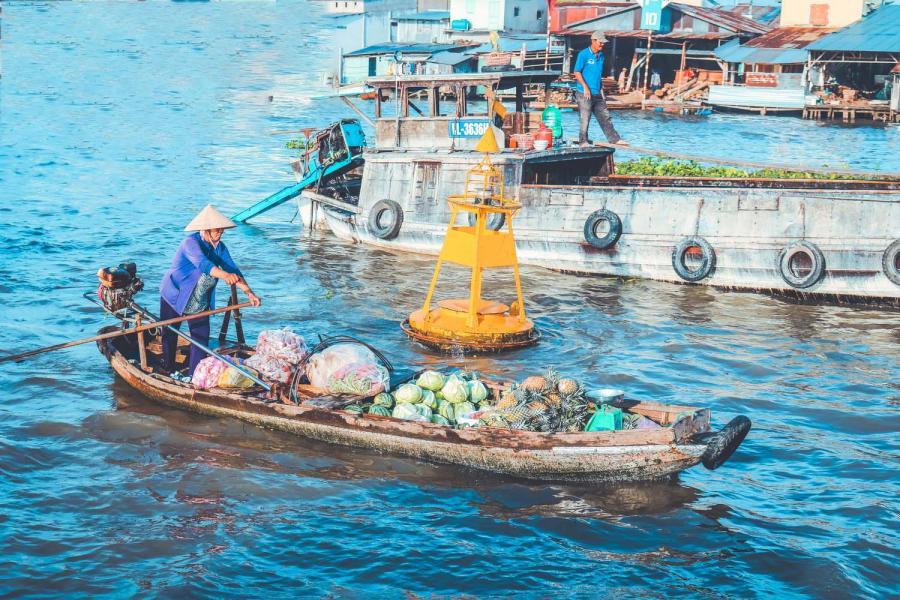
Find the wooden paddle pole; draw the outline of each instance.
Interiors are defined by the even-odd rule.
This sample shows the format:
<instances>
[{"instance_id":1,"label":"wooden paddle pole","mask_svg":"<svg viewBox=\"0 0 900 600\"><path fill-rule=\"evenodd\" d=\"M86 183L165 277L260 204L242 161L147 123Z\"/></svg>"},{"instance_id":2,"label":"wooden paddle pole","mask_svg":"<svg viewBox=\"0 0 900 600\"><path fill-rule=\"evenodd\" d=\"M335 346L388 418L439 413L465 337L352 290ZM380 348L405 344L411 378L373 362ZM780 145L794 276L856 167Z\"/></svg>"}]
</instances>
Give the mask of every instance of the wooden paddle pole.
<instances>
[{"instance_id":1,"label":"wooden paddle pole","mask_svg":"<svg viewBox=\"0 0 900 600\"><path fill-rule=\"evenodd\" d=\"M132 328L63 343L37 349L14 355L0 357L0 363L9 362L17 362L29 357L53 351L89 343L141 332L160 327L171 325L195 319L251 306L251 302L247 301L237 305L232 305L222 308L205 311L198 313L151 323Z\"/></svg>"}]
</instances>

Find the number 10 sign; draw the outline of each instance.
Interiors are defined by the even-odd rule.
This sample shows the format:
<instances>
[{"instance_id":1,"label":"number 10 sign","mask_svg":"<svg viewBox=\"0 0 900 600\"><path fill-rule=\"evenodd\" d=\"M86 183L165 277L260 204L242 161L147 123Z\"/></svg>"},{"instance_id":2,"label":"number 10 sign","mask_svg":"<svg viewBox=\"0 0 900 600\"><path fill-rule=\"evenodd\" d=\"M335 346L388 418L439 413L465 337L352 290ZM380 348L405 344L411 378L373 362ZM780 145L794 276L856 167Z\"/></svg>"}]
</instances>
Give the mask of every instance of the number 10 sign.
<instances>
[{"instance_id":1,"label":"number 10 sign","mask_svg":"<svg viewBox=\"0 0 900 600\"><path fill-rule=\"evenodd\" d=\"M641 29L655 31L661 30L662 12L662 8L663 0L641 0Z\"/></svg>"}]
</instances>

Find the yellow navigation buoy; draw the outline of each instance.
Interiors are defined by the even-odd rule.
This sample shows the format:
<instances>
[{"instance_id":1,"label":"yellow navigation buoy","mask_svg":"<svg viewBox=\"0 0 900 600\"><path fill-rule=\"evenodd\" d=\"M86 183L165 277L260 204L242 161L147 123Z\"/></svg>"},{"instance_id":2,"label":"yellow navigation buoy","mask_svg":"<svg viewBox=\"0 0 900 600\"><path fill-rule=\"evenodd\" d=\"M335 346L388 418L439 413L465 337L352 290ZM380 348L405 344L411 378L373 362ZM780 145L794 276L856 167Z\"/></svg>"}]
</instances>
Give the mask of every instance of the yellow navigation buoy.
<instances>
[{"instance_id":1,"label":"yellow navigation buoy","mask_svg":"<svg viewBox=\"0 0 900 600\"><path fill-rule=\"evenodd\" d=\"M482 160L467 172L465 193L448 197L451 213L450 221L440 255L422 308L412 313L401 326L408 336L429 346L444 350L457 348L481 351L497 351L526 346L537 342L540 337L532 322L526 318L512 224L513 217L522 205L504 197L503 173L491 162L489 154L499 151L492 126L488 128L474 150L484 153ZM430 308L442 265L447 262L471 268L470 297L439 301L435 309ZM517 299L510 306L481 298L483 269L513 268ZM457 225L457 217L461 214L474 215L474 225ZM488 227L488 221L492 216L499 225L496 230Z\"/></svg>"}]
</instances>

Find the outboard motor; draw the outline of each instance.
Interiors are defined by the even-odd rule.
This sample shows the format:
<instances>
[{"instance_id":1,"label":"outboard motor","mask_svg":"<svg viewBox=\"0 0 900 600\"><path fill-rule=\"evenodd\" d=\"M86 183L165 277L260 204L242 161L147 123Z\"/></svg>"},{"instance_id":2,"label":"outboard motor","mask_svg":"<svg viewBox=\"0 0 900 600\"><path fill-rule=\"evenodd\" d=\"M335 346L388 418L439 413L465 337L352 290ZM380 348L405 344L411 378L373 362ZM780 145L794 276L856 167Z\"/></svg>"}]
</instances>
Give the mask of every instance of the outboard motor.
<instances>
[{"instance_id":1,"label":"outboard motor","mask_svg":"<svg viewBox=\"0 0 900 600\"><path fill-rule=\"evenodd\" d=\"M137 268L135 262L121 263L116 267L107 267L99 269L97 274L100 284L98 288L98 297L106 309L112 312L118 311L127 307L136 293L143 289L143 280L137 276Z\"/></svg>"}]
</instances>

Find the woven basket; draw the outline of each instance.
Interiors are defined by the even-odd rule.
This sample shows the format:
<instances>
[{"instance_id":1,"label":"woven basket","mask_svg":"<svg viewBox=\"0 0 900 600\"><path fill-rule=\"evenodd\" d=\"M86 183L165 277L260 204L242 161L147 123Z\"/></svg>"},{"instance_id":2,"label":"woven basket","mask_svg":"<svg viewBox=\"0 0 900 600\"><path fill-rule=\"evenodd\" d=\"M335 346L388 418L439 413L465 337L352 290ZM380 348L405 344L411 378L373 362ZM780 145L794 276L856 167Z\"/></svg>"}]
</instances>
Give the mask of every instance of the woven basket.
<instances>
[{"instance_id":1,"label":"woven basket","mask_svg":"<svg viewBox=\"0 0 900 600\"><path fill-rule=\"evenodd\" d=\"M529 150L533 149L534 145L534 136L528 132L524 134L513 134L512 137L516 142L517 147L524 150Z\"/></svg>"}]
</instances>

